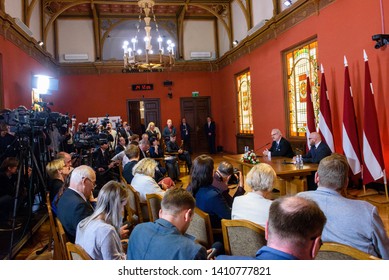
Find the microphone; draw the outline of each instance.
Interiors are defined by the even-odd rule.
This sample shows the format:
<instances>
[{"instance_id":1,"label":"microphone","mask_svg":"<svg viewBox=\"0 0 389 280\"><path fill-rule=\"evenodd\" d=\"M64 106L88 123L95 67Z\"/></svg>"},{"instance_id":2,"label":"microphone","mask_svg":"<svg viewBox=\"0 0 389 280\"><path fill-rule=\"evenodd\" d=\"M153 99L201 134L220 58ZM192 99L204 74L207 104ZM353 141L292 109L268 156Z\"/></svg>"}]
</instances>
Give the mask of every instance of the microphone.
<instances>
[{"instance_id":1,"label":"microphone","mask_svg":"<svg viewBox=\"0 0 389 280\"><path fill-rule=\"evenodd\" d=\"M266 146L267 146L271 143L269 142L267 143L264 145L263 145L254 151L254 153L255 153Z\"/></svg>"},{"instance_id":2,"label":"microphone","mask_svg":"<svg viewBox=\"0 0 389 280\"><path fill-rule=\"evenodd\" d=\"M208 255L207 258L208 260L211 259L216 256L224 253L224 247L222 243L220 242L216 242L212 244L211 251Z\"/></svg>"}]
</instances>

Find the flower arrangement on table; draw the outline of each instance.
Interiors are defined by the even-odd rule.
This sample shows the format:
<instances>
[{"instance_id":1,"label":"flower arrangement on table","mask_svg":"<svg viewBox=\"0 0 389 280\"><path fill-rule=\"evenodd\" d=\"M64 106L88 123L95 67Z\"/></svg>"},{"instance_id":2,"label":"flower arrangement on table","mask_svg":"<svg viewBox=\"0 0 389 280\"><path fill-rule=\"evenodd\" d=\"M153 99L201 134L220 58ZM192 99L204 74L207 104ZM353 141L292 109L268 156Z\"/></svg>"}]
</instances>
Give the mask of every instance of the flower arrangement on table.
<instances>
[{"instance_id":1,"label":"flower arrangement on table","mask_svg":"<svg viewBox=\"0 0 389 280\"><path fill-rule=\"evenodd\" d=\"M259 159L258 161L256 154L255 155L254 151L250 150L251 151L246 152L243 156L242 158L243 162L253 164L255 164L259 163Z\"/></svg>"}]
</instances>

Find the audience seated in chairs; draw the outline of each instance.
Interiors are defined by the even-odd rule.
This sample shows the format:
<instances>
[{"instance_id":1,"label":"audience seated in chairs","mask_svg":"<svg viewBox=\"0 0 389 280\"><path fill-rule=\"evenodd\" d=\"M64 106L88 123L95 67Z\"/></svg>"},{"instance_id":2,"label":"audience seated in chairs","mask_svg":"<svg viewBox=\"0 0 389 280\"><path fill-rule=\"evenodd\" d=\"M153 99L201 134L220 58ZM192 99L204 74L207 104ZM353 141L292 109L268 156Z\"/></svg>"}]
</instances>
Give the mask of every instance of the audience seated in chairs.
<instances>
[{"instance_id":1,"label":"audience seated in chairs","mask_svg":"<svg viewBox=\"0 0 389 280\"><path fill-rule=\"evenodd\" d=\"M116 155L121 152L125 150L126 148L126 142L124 137L122 136L121 135L118 139L118 142L115 149L114 154Z\"/></svg>"},{"instance_id":2,"label":"audience seated in chairs","mask_svg":"<svg viewBox=\"0 0 389 280\"><path fill-rule=\"evenodd\" d=\"M46 171L49 178L48 177L48 182L47 186L50 193L50 199L52 199L56 196L58 192L62 187L64 183L65 179L65 177L67 177L70 172L70 167L66 167L64 161L61 157L61 159L55 159L50 162L46 165Z\"/></svg>"},{"instance_id":3,"label":"audience seated in chairs","mask_svg":"<svg viewBox=\"0 0 389 280\"><path fill-rule=\"evenodd\" d=\"M137 145L131 144L130 144L126 150L125 154L128 161L125 165L123 169L122 176L124 177L128 184L131 184L131 182L134 176L133 173L133 167L138 163L139 159L139 149Z\"/></svg>"},{"instance_id":4,"label":"audience seated in chairs","mask_svg":"<svg viewBox=\"0 0 389 280\"><path fill-rule=\"evenodd\" d=\"M176 141L176 134L171 134L170 137L170 142L169 140L166 144L166 153L169 154L177 153L178 159L186 162L187 167L190 172L192 166L192 162L190 154L188 151L183 150L183 148L178 145Z\"/></svg>"},{"instance_id":5,"label":"audience seated in chairs","mask_svg":"<svg viewBox=\"0 0 389 280\"><path fill-rule=\"evenodd\" d=\"M130 236L128 246L127 259L132 260L193 260L197 259L204 260L207 258L207 251L202 245L194 243L194 238L185 233L190 224L195 206L195 201L191 194L184 190L179 188L174 188L167 191L161 202L160 218L154 222L143 223L136 226Z\"/></svg>"},{"instance_id":6,"label":"audience seated in chairs","mask_svg":"<svg viewBox=\"0 0 389 280\"><path fill-rule=\"evenodd\" d=\"M151 138L150 142L151 146L149 150L150 156L151 158L158 159L162 160L165 163L168 175L172 179L177 182L182 182L179 178L180 173L176 158L174 157L169 157L165 159L165 157L164 152L162 148L159 144L159 140L156 138ZM160 161L158 165L158 166L160 170L163 175L166 171L165 169L162 165Z\"/></svg>"},{"instance_id":7,"label":"audience seated in chairs","mask_svg":"<svg viewBox=\"0 0 389 280\"><path fill-rule=\"evenodd\" d=\"M97 179L96 188L94 192L94 196L96 197L98 196L98 192L105 183L111 180L118 180L118 172L115 172L114 169L117 165L117 162L111 161L111 158L109 150L109 142L105 139L100 139L99 142L99 147L93 153L93 169L95 170Z\"/></svg>"},{"instance_id":8,"label":"audience seated in chairs","mask_svg":"<svg viewBox=\"0 0 389 280\"><path fill-rule=\"evenodd\" d=\"M122 226L124 206L126 204L128 195L125 186L118 182L110 181L104 185L100 192L94 212L92 215L80 221L77 227L75 243L81 246L93 260L121 260L126 259L126 256L122 249L121 238L127 238L129 232L126 224Z\"/></svg>"},{"instance_id":9,"label":"audience seated in chairs","mask_svg":"<svg viewBox=\"0 0 389 280\"><path fill-rule=\"evenodd\" d=\"M268 218L270 206L272 202L270 199L272 192L273 184L276 179L276 174L273 168L269 164L263 163L259 163L251 168L251 169L247 175L246 182L251 189L246 195L237 197L235 199L232 206L232 219L243 219L248 220L265 227Z\"/></svg>"},{"instance_id":10,"label":"audience seated in chairs","mask_svg":"<svg viewBox=\"0 0 389 280\"><path fill-rule=\"evenodd\" d=\"M348 178L349 166L346 157L337 153L330 156L326 157L320 161L318 169L315 176L315 181L318 185L317 191L310 191L299 193L298 196L309 198L317 202L327 218L327 222L323 232L322 238L324 242L335 242L348 245L374 256L384 259L389 259L389 240L383 223L375 206L366 201L350 199L343 197L341 193L348 186Z\"/></svg>"},{"instance_id":11,"label":"audience seated in chairs","mask_svg":"<svg viewBox=\"0 0 389 280\"><path fill-rule=\"evenodd\" d=\"M322 243L321 236L326 221L326 217L319 207L314 201L300 197L293 196L291 197L282 197L274 201L270 208L269 219L265 229L267 240L267 246L263 246L257 253L255 258L240 256L228 256L222 255L217 257L218 260L235 259L279 260L310 260L315 259Z\"/></svg>"},{"instance_id":12,"label":"audience seated in chairs","mask_svg":"<svg viewBox=\"0 0 389 280\"><path fill-rule=\"evenodd\" d=\"M164 183L161 188L154 179L156 167L157 167L158 163L154 160L150 158L144 158L137 163L133 168L133 174L134 176L131 182L132 187L137 191L138 191L140 195L140 199L141 203L146 203L146 194L157 193L163 196L167 187Z\"/></svg>"},{"instance_id":13,"label":"audience seated in chairs","mask_svg":"<svg viewBox=\"0 0 389 280\"><path fill-rule=\"evenodd\" d=\"M210 156L206 155L199 155L194 161L193 167L191 171L190 182L188 189L192 193L196 200L196 206L205 212L209 214L211 222L212 228L221 228L221 219L231 219L231 209L222 194L221 191L212 185L213 178L214 162ZM216 238L214 239L221 242L221 235L219 240Z\"/></svg>"},{"instance_id":14,"label":"audience seated in chairs","mask_svg":"<svg viewBox=\"0 0 389 280\"><path fill-rule=\"evenodd\" d=\"M244 185L243 175L241 171L235 172L232 164L226 161L221 161L217 169L214 173L212 185L217 188L221 191L229 206L232 207L233 202L236 197L240 196L245 194ZM236 184L237 189L232 198L229 192L229 188L230 182L232 186L232 184Z\"/></svg>"},{"instance_id":15,"label":"audience seated in chairs","mask_svg":"<svg viewBox=\"0 0 389 280\"><path fill-rule=\"evenodd\" d=\"M57 215L63 226L69 241L74 243L76 234L76 229L79 222L83 219L93 214L93 208L89 200L92 195L92 192L95 186L96 180L96 176L94 171L90 166L82 165L73 170L70 179L69 187L64 192L58 202L57 209Z\"/></svg>"}]
</instances>

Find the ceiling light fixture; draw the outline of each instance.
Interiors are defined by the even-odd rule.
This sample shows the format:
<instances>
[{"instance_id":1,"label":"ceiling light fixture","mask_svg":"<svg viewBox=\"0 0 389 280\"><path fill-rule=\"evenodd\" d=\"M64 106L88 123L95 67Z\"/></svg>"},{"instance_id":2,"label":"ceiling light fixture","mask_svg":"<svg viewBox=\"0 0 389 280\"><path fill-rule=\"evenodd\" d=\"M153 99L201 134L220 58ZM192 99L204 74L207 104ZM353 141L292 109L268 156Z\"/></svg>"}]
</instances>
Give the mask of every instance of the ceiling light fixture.
<instances>
[{"instance_id":1,"label":"ceiling light fixture","mask_svg":"<svg viewBox=\"0 0 389 280\"><path fill-rule=\"evenodd\" d=\"M284 3L285 6L290 7L288 6L292 5L292 1L290 0L285 0Z\"/></svg>"},{"instance_id":2,"label":"ceiling light fixture","mask_svg":"<svg viewBox=\"0 0 389 280\"><path fill-rule=\"evenodd\" d=\"M151 31L152 27L150 25L151 20L153 20L155 24L155 29L158 34L159 33L158 26L154 12L155 1L151 0L138 0L138 5L140 9L139 20L140 24L142 21L142 15L144 14L143 20L145 24L144 31L145 29L144 48L137 48L138 38L136 34L130 41L124 41L123 45L124 55L124 67L123 72L141 72L145 71L160 72L166 67L170 67L174 64L175 44L170 40L166 40L166 54L163 45L163 38L159 35L157 39L158 45L158 53L154 54L152 47L152 40ZM140 33L139 26L137 24L138 33Z\"/></svg>"}]
</instances>

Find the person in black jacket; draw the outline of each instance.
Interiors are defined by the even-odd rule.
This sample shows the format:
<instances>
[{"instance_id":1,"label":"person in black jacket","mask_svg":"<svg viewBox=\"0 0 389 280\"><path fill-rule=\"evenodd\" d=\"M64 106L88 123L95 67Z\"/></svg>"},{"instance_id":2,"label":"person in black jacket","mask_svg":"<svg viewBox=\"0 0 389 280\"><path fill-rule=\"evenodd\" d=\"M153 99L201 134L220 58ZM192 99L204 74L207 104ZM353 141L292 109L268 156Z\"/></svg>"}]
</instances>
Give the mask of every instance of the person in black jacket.
<instances>
[{"instance_id":1,"label":"person in black jacket","mask_svg":"<svg viewBox=\"0 0 389 280\"><path fill-rule=\"evenodd\" d=\"M215 154L216 152L216 127L215 123L209 115L207 118L207 121L204 126L204 131L205 131L209 147L209 153L211 154Z\"/></svg>"},{"instance_id":2,"label":"person in black jacket","mask_svg":"<svg viewBox=\"0 0 389 280\"><path fill-rule=\"evenodd\" d=\"M281 131L278 129L272 129L271 133L272 141L273 139L272 145L270 149L266 149L263 151L263 155L266 156L276 156L287 157L292 158L294 155L294 153L290 143L283 137Z\"/></svg>"}]
</instances>

